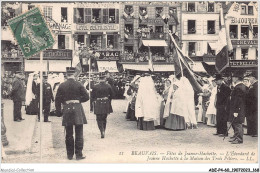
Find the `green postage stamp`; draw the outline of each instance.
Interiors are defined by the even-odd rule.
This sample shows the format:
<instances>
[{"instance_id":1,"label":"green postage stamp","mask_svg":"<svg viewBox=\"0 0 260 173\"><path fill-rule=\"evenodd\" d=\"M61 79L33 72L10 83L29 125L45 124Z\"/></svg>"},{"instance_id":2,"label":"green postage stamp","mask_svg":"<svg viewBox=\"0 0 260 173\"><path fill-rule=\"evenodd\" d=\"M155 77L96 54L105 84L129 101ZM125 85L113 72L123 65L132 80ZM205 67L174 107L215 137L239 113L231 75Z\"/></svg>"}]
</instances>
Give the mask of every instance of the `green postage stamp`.
<instances>
[{"instance_id":1,"label":"green postage stamp","mask_svg":"<svg viewBox=\"0 0 260 173\"><path fill-rule=\"evenodd\" d=\"M35 8L17 17L13 18L8 21L8 24L10 27L16 40L20 47L25 57L29 57L52 46L54 43L54 39L42 16L40 11L39 8Z\"/></svg>"}]
</instances>

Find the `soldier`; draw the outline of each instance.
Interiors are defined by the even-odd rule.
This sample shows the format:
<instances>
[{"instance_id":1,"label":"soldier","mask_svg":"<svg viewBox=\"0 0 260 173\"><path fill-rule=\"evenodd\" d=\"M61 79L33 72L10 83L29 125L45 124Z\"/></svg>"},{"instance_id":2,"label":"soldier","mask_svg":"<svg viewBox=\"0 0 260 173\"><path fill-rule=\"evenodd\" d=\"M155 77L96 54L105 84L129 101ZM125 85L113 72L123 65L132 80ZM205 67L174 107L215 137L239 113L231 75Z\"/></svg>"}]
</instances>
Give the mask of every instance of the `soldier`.
<instances>
[{"instance_id":1,"label":"soldier","mask_svg":"<svg viewBox=\"0 0 260 173\"><path fill-rule=\"evenodd\" d=\"M67 67L67 81L61 84L58 89L55 100L55 104L58 116L62 115L61 114L61 104L63 104L63 112L62 114L63 118L62 122L62 126L65 126L66 134L66 140L65 140L67 152L67 159L72 160L74 153L74 147L75 149L76 160L86 159L85 158L82 153L84 141L83 136L83 124L87 124L87 122L83 108L81 103L90 100L87 92L83 85L75 80L74 74L76 69L72 67ZM75 142L73 136L73 125L75 128Z\"/></svg>"},{"instance_id":2,"label":"soldier","mask_svg":"<svg viewBox=\"0 0 260 173\"><path fill-rule=\"evenodd\" d=\"M105 76L100 76L100 83L94 86L92 90L92 98L94 101L94 114L96 114L96 118L99 129L101 133L101 138L103 138L105 137L105 133L107 120L107 116L108 114L113 112L112 108L111 101L114 96L114 93L111 86L108 84L106 82Z\"/></svg>"}]
</instances>

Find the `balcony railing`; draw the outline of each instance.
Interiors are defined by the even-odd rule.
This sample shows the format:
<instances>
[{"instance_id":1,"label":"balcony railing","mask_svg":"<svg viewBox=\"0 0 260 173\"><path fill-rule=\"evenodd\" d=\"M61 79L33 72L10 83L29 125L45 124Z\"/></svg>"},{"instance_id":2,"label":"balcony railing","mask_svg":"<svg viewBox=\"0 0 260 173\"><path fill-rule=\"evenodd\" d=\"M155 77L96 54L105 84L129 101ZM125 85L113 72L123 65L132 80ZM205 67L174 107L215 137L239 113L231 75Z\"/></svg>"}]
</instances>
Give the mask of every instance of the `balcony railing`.
<instances>
[{"instance_id":1,"label":"balcony railing","mask_svg":"<svg viewBox=\"0 0 260 173\"><path fill-rule=\"evenodd\" d=\"M166 34L164 33L152 32L150 33L142 33L141 37L144 39L166 39Z\"/></svg>"},{"instance_id":2,"label":"balcony railing","mask_svg":"<svg viewBox=\"0 0 260 173\"><path fill-rule=\"evenodd\" d=\"M135 54L124 54L121 58L121 62L148 62L149 58L149 57L148 53L139 53ZM174 57L171 55L152 55L152 61L155 62L174 62Z\"/></svg>"}]
</instances>

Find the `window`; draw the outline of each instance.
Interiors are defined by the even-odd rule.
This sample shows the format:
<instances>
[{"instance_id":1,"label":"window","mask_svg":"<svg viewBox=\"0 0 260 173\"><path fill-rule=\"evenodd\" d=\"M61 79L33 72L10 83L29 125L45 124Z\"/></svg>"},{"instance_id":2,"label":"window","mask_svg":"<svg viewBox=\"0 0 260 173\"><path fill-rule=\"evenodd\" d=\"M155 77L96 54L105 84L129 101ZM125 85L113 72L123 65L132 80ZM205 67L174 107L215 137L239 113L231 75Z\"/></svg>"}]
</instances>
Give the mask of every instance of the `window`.
<instances>
[{"instance_id":1,"label":"window","mask_svg":"<svg viewBox=\"0 0 260 173\"><path fill-rule=\"evenodd\" d=\"M169 25L169 31L171 31L171 33L175 33L176 31L176 25Z\"/></svg>"},{"instance_id":2,"label":"window","mask_svg":"<svg viewBox=\"0 0 260 173\"><path fill-rule=\"evenodd\" d=\"M129 5L126 5L124 11L127 15L129 15L133 13L133 6Z\"/></svg>"},{"instance_id":3,"label":"window","mask_svg":"<svg viewBox=\"0 0 260 173\"><path fill-rule=\"evenodd\" d=\"M177 8L175 7L169 7L169 14L170 16L177 13Z\"/></svg>"},{"instance_id":4,"label":"window","mask_svg":"<svg viewBox=\"0 0 260 173\"><path fill-rule=\"evenodd\" d=\"M116 17L115 13L115 9L109 9L109 23L115 23L115 19Z\"/></svg>"},{"instance_id":5,"label":"window","mask_svg":"<svg viewBox=\"0 0 260 173\"><path fill-rule=\"evenodd\" d=\"M246 6L245 5L241 5L241 14L247 14L246 11Z\"/></svg>"},{"instance_id":6,"label":"window","mask_svg":"<svg viewBox=\"0 0 260 173\"><path fill-rule=\"evenodd\" d=\"M248 58L248 49L243 49L242 47L241 52L241 59L243 60L247 60Z\"/></svg>"},{"instance_id":7,"label":"window","mask_svg":"<svg viewBox=\"0 0 260 173\"><path fill-rule=\"evenodd\" d=\"M84 35L78 35L78 37L77 41L79 45L83 45L82 44L84 45Z\"/></svg>"},{"instance_id":8,"label":"window","mask_svg":"<svg viewBox=\"0 0 260 173\"><path fill-rule=\"evenodd\" d=\"M107 35L107 48L112 49L114 48L114 35Z\"/></svg>"},{"instance_id":9,"label":"window","mask_svg":"<svg viewBox=\"0 0 260 173\"><path fill-rule=\"evenodd\" d=\"M188 20L188 34L195 34L196 32L195 26L196 28L195 24L195 20Z\"/></svg>"},{"instance_id":10,"label":"window","mask_svg":"<svg viewBox=\"0 0 260 173\"><path fill-rule=\"evenodd\" d=\"M253 38L256 38L257 40L258 36L258 26L253 26Z\"/></svg>"},{"instance_id":11,"label":"window","mask_svg":"<svg viewBox=\"0 0 260 173\"><path fill-rule=\"evenodd\" d=\"M146 16L147 14L147 8L145 7L139 7L139 14L142 16Z\"/></svg>"},{"instance_id":12,"label":"window","mask_svg":"<svg viewBox=\"0 0 260 173\"><path fill-rule=\"evenodd\" d=\"M133 54L133 46L125 46L124 50L125 52L125 54Z\"/></svg>"},{"instance_id":13,"label":"window","mask_svg":"<svg viewBox=\"0 0 260 173\"><path fill-rule=\"evenodd\" d=\"M101 23L101 9L92 9L92 23Z\"/></svg>"},{"instance_id":14,"label":"window","mask_svg":"<svg viewBox=\"0 0 260 173\"><path fill-rule=\"evenodd\" d=\"M248 6L248 13L249 15L253 15L254 14L253 11L253 6Z\"/></svg>"},{"instance_id":15,"label":"window","mask_svg":"<svg viewBox=\"0 0 260 173\"><path fill-rule=\"evenodd\" d=\"M97 50L101 48L101 44L102 36L100 35L91 35L90 40L90 48L93 50Z\"/></svg>"},{"instance_id":16,"label":"window","mask_svg":"<svg viewBox=\"0 0 260 173\"><path fill-rule=\"evenodd\" d=\"M249 26L242 25L241 28L241 39L248 39L249 37Z\"/></svg>"},{"instance_id":17,"label":"window","mask_svg":"<svg viewBox=\"0 0 260 173\"><path fill-rule=\"evenodd\" d=\"M195 50L195 46L196 42L189 42L188 45L188 52L189 56L196 56Z\"/></svg>"},{"instance_id":18,"label":"window","mask_svg":"<svg viewBox=\"0 0 260 173\"><path fill-rule=\"evenodd\" d=\"M236 36L238 36L237 32L238 34L238 26L236 25L230 25L230 37L231 39L235 39L239 38Z\"/></svg>"},{"instance_id":19,"label":"window","mask_svg":"<svg viewBox=\"0 0 260 173\"><path fill-rule=\"evenodd\" d=\"M164 33L163 28L163 26L155 26L155 33Z\"/></svg>"},{"instance_id":20,"label":"window","mask_svg":"<svg viewBox=\"0 0 260 173\"><path fill-rule=\"evenodd\" d=\"M68 22L67 19L67 8L61 7L61 22Z\"/></svg>"},{"instance_id":21,"label":"window","mask_svg":"<svg viewBox=\"0 0 260 173\"><path fill-rule=\"evenodd\" d=\"M84 23L84 8L74 8L74 23Z\"/></svg>"},{"instance_id":22,"label":"window","mask_svg":"<svg viewBox=\"0 0 260 173\"><path fill-rule=\"evenodd\" d=\"M133 32L133 24L125 24L125 32L131 34L132 36Z\"/></svg>"},{"instance_id":23,"label":"window","mask_svg":"<svg viewBox=\"0 0 260 173\"><path fill-rule=\"evenodd\" d=\"M58 35L58 49L65 49L65 35Z\"/></svg>"},{"instance_id":24,"label":"window","mask_svg":"<svg viewBox=\"0 0 260 173\"><path fill-rule=\"evenodd\" d=\"M207 26L208 32L206 33L211 34L215 34L215 21L208 21L208 25Z\"/></svg>"},{"instance_id":25,"label":"window","mask_svg":"<svg viewBox=\"0 0 260 173\"><path fill-rule=\"evenodd\" d=\"M155 16L156 18L161 17L161 13L163 12L163 7L156 7L155 10Z\"/></svg>"},{"instance_id":26,"label":"window","mask_svg":"<svg viewBox=\"0 0 260 173\"><path fill-rule=\"evenodd\" d=\"M44 10L43 8L45 18L47 21L51 21L52 19L52 7L44 7Z\"/></svg>"},{"instance_id":27,"label":"window","mask_svg":"<svg viewBox=\"0 0 260 173\"><path fill-rule=\"evenodd\" d=\"M217 52L211 48L209 44L208 43L208 48L207 53L208 55L212 55L215 56L215 52Z\"/></svg>"},{"instance_id":28,"label":"window","mask_svg":"<svg viewBox=\"0 0 260 173\"><path fill-rule=\"evenodd\" d=\"M208 12L214 12L214 2L208 2Z\"/></svg>"},{"instance_id":29,"label":"window","mask_svg":"<svg viewBox=\"0 0 260 173\"><path fill-rule=\"evenodd\" d=\"M195 2L188 2L188 8L187 8L189 12L195 12Z\"/></svg>"},{"instance_id":30,"label":"window","mask_svg":"<svg viewBox=\"0 0 260 173\"><path fill-rule=\"evenodd\" d=\"M30 10L34 8L36 6L32 5L28 5L28 10Z\"/></svg>"}]
</instances>

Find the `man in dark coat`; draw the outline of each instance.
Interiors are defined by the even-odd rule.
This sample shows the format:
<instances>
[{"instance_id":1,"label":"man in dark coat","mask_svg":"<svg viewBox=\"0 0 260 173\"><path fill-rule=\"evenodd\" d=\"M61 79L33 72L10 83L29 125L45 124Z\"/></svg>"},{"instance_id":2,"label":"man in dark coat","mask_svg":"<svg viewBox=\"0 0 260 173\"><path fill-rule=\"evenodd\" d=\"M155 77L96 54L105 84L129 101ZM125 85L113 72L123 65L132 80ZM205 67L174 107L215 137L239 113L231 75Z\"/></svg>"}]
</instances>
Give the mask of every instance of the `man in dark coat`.
<instances>
[{"instance_id":1,"label":"man in dark coat","mask_svg":"<svg viewBox=\"0 0 260 173\"><path fill-rule=\"evenodd\" d=\"M67 67L67 81L61 83L58 89L55 100L55 104L58 116L62 115L61 114L61 104L63 104L63 108L62 117L63 115L62 125L65 126L66 134L66 140L65 140L67 152L67 157L70 161L73 157L74 153L74 148L75 150L76 160L80 160L85 158L82 153L83 148L84 144L83 133L83 124L87 124L87 122L83 108L81 103L89 100L89 96L86 90L83 85L79 82L75 80L74 74L76 69L72 67ZM75 127L75 142L73 135L73 127Z\"/></svg>"},{"instance_id":2,"label":"man in dark coat","mask_svg":"<svg viewBox=\"0 0 260 173\"><path fill-rule=\"evenodd\" d=\"M227 103L230 96L231 89L225 84L221 75L220 74L216 74L215 83L216 81L217 87L217 92L216 99L215 103L216 109L217 132L213 135L218 135L223 136L227 135L227 130L228 112L229 112L227 109Z\"/></svg>"},{"instance_id":3,"label":"man in dark coat","mask_svg":"<svg viewBox=\"0 0 260 173\"><path fill-rule=\"evenodd\" d=\"M258 85L257 76L257 72L253 72L247 76L249 79L250 84L249 89L246 96L246 106L247 114L246 112L247 124L247 135L251 135L253 137L257 137L258 135Z\"/></svg>"},{"instance_id":4,"label":"man in dark coat","mask_svg":"<svg viewBox=\"0 0 260 173\"><path fill-rule=\"evenodd\" d=\"M94 101L94 114L96 114L96 118L99 129L101 133L101 138L103 138L105 137L105 133L107 121L107 116L108 114L113 112L111 102L112 98L114 98L114 93L111 86L108 84L106 82L105 76L100 76L100 83L94 86L92 90L92 98Z\"/></svg>"},{"instance_id":5,"label":"man in dark coat","mask_svg":"<svg viewBox=\"0 0 260 173\"><path fill-rule=\"evenodd\" d=\"M246 96L247 88L243 83L242 81L243 79L243 74L240 72L235 72L232 77L232 81L234 86L234 88L231 94L230 103L230 120L232 119L233 121L232 126L234 130L234 136L228 141L231 142L233 143L231 144L239 144L243 143L243 136L244 132L243 131L243 127L242 123L244 123L246 111L245 100Z\"/></svg>"},{"instance_id":6,"label":"man in dark coat","mask_svg":"<svg viewBox=\"0 0 260 173\"><path fill-rule=\"evenodd\" d=\"M48 78L47 74L43 74L43 103L42 101L43 105L44 121L45 122L51 122L48 120L49 114L50 116L50 111L51 101L54 101L53 93L51 85L47 82L47 78ZM38 94L37 95L39 101L40 98L40 84L37 85L37 90ZM40 115L38 112L38 121L40 121Z\"/></svg>"},{"instance_id":7,"label":"man in dark coat","mask_svg":"<svg viewBox=\"0 0 260 173\"><path fill-rule=\"evenodd\" d=\"M20 72L17 72L16 76L15 74L15 78L12 85L12 89L10 93L10 95L12 99L14 104L13 111L13 115L14 121L20 122L21 120L25 120L22 118L21 111L22 105L22 101L25 101L25 90L24 85L22 80L23 76L24 75Z\"/></svg>"}]
</instances>

